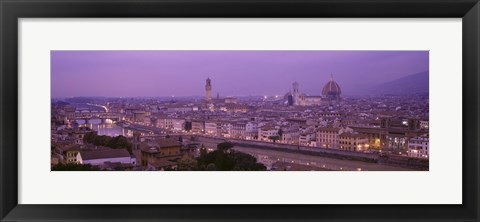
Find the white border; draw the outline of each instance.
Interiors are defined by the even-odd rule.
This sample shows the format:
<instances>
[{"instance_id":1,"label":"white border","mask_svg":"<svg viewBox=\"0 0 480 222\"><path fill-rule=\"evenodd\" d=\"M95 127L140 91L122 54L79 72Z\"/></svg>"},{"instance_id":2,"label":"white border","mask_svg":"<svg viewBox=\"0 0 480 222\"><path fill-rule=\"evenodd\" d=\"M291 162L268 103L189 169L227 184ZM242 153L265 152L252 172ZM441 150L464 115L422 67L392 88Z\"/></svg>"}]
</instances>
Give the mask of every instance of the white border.
<instances>
[{"instance_id":1,"label":"white border","mask_svg":"<svg viewBox=\"0 0 480 222\"><path fill-rule=\"evenodd\" d=\"M462 124L461 62L462 58L461 19L20 19L19 24L19 111L19 204L148 204L218 203L222 204L245 203L257 203L380 204L462 204L461 170ZM431 153L430 172L229 172L50 172L49 146L50 142L49 120L50 110L50 50L94 50L227 50L293 50L430 50L430 135Z\"/></svg>"}]
</instances>

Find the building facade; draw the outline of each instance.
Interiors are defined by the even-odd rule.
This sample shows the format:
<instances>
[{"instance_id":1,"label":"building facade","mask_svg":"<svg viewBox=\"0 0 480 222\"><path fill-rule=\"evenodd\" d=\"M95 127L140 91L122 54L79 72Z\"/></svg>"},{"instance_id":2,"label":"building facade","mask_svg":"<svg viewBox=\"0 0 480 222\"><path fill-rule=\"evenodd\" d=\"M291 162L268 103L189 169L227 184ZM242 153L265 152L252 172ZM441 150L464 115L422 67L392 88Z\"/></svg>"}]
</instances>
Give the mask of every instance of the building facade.
<instances>
[{"instance_id":1,"label":"building facade","mask_svg":"<svg viewBox=\"0 0 480 222\"><path fill-rule=\"evenodd\" d=\"M317 146L323 148L330 148L337 149L339 148L340 134L347 132L353 132L353 130L349 128L326 127L322 127L317 129L317 135L316 140L317 142Z\"/></svg>"},{"instance_id":2,"label":"building facade","mask_svg":"<svg viewBox=\"0 0 480 222\"><path fill-rule=\"evenodd\" d=\"M213 136L217 136L218 132L218 124L216 122L212 121L206 121L205 124L205 134Z\"/></svg>"},{"instance_id":3,"label":"building facade","mask_svg":"<svg viewBox=\"0 0 480 222\"><path fill-rule=\"evenodd\" d=\"M192 120L192 132L198 134L204 134L205 130L205 122L202 120Z\"/></svg>"},{"instance_id":4,"label":"building facade","mask_svg":"<svg viewBox=\"0 0 480 222\"><path fill-rule=\"evenodd\" d=\"M339 147L341 150L354 151L364 151L368 150L370 146L369 144L369 140L368 136L364 134L352 133L343 133L339 135Z\"/></svg>"},{"instance_id":5,"label":"building facade","mask_svg":"<svg viewBox=\"0 0 480 222\"><path fill-rule=\"evenodd\" d=\"M409 139L408 144L408 150L407 152L408 156L412 157L421 158L428 158L429 156L429 136L430 135L427 134Z\"/></svg>"}]
</instances>

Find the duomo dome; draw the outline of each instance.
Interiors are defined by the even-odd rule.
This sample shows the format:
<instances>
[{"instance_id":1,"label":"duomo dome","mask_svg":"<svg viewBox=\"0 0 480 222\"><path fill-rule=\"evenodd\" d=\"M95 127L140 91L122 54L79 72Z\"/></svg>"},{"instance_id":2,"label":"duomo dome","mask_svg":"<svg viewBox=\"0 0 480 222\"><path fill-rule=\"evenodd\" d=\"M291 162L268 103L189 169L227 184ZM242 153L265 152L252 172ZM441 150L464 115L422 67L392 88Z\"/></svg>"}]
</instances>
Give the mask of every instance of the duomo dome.
<instances>
[{"instance_id":1,"label":"duomo dome","mask_svg":"<svg viewBox=\"0 0 480 222\"><path fill-rule=\"evenodd\" d=\"M339 85L333 80L333 75L332 75L329 82L324 86L322 91L322 95L318 96L305 94L300 92L299 88L299 84L295 81L292 85L292 90L284 95L284 103L289 105L298 106L312 106L327 105L331 106L334 105L338 105L341 101L341 89Z\"/></svg>"},{"instance_id":2,"label":"duomo dome","mask_svg":"<svg viewBox=\"0 0 480 222\"><path fill-rule=\"evenodd\" d=\"M336 96L340 96L341 94L341 89L339 85L333 80L333 76L331 76L330 81L324 86L322 91L322 95L326 97Z\"/></svg>"}]
</instances>

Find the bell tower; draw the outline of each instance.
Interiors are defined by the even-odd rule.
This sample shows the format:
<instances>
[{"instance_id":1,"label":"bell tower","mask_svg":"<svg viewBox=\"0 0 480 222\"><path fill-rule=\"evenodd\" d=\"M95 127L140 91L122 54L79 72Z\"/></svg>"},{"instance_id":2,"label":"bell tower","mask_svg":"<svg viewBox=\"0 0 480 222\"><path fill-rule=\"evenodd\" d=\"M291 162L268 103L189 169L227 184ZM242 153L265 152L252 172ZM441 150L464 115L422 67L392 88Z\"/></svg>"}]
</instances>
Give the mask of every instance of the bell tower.
<instances>
[{"instance_id":1,"label":"bell tower","mask_svg":"<svg viewBox=\"0 0 480 222\"><path fill-rule=\"evenodd\" d=\"M299 102L300 104L299 91L299 83L297 82L295 82L292 84L293 88L292 96L293 98L293 104L296 105L300 105Z\"/></svg>"},{"instance_id":2,"label":"bell tower","mask_svg":"<svg viewBox=\"0 0 480 222\"><path fill-rule=\"evenodd\" d=\"M212 99L212 87L210 78L207 78L206 83L205 90L206 88L206 99L207 101L211 101Z\"/></svg>"},{"instance_id":3,"label":"bell tower","mask_svg":"<svg viewBox=\"0 0 480 222\"><path fill-rule=\"evenodd\" d=\"M142 164L141 150L140 145L141 147L141 134L142 133L134 131L136 132L133 132L133 138L132 147L132 151L136 159L136 164L134 165L138 166Z\"/></svg>"}]
</instances>

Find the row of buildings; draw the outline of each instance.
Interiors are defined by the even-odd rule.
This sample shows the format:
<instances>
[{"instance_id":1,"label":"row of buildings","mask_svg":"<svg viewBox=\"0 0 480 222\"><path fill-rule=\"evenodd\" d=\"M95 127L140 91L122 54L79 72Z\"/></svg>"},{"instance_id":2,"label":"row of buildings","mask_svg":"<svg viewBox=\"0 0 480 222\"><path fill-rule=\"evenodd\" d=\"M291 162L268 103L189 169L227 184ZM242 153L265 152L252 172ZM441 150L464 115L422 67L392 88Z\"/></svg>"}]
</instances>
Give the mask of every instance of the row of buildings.
<instances>
[{"instance_id":1,"label":"row of buildings","mask_svg":"<svg viewBox=\"0 0 480 222\"><path fill-rule=\"evenodd\" d=\"M88 133L96 132L82 127L74 129L63 129L52 135L52 165L63 164L89 164L104 170L158 170L177 169L179 161L191 159L195 156L194 149L184 145L179 137L143 136L138 132L134 133L132 138L130 138L131 144L131 148L113 148L106 146L98 146L83 142L83 138Z\"/></svg>"},{"instance_id":2,"label":"row of buildings","mask_svg":"<svg viewBox=\"0 0 480 222\"><path fill-rule=\"evenodd\" d=\"M353 151L389 151L409 154L414 157L428 158L428 120L412 119L394 119L385 117L379 121L384 123L378 126L346 125L339 124L329 125L327 121L308 121L300 119L288 119L278 122L259 120L243 121L193 120L161 118L157 127L175 132L179 132L216 137L273 142L305 146L338 149ZM427 146L420 146L419 139ZM191 125L191 128L184 126Z\"/></svg>"}]
</instances>

